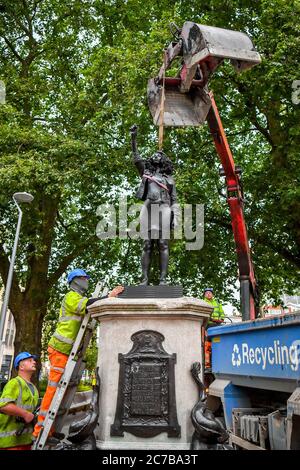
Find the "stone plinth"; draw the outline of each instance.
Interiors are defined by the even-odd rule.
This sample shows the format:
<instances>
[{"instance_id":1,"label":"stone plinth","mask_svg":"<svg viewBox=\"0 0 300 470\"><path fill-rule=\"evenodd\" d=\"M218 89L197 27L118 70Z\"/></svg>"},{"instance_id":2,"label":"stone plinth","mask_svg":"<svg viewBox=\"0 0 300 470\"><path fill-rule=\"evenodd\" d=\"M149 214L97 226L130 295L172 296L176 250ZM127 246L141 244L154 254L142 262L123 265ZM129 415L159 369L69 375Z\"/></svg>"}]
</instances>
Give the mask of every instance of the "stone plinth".
<instances>
[{"instance_id":1,"label":"stone plinth","mask_svg":"<svg viewBox=\"0 0 300 470\"><path fill-rule=\"evenodd\" d=\"M198 399L198 391L190 372L192 362L202 362L201 337L201 326L206 323L212 311L212 307L200 300L192 298L183 297L175 299L129 299L109 298L96 302L89 307L92 317L100 322L99 350L98 363L101 382L99 426L95 432L99 449L189 449L193 432L193 428L190 417L191 410ZM181 431L181 437L169 437L166 432L150 437L138 437L128 432L124 432L124 436L111 436L111 428L115 419L118 395L119 373L120 368L119 359L119 354L127 354L134 347L130 336L142 330L150 330L160 333L165 338L162 344L165 351L171 355L176 354L175 375L175 395L177 414L177 418Z\"/></svg>"}]
</instances>

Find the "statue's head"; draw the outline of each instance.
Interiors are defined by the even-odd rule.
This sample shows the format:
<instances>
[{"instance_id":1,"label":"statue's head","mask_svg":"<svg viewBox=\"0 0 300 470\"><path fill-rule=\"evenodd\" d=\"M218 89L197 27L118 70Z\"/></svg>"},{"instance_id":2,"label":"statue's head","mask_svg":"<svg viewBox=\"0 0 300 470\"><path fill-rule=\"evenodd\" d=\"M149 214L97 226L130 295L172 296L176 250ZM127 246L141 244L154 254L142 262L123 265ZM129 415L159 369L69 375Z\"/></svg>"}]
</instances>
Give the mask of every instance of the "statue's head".
<instances>
[{"instance_id":1,"label":"statue's head","mask_svg":"<svg viewBox=\"0 0 300 470\"><path fill-rule=\"evenodd\" d=\"M155 165L159 165L161 160L162 156L165 155L162 151L157 151L157 152L153 154L150 158L151 162Z\"/></svg>"},{"instance_id":2,"label":"statue's head","mask_svg":"<svg viewBox=\"0 0 300 470\"><path fill-rule=\"evenodd\" d=\"M150 170L150 171L159 168L161 172L167 175L171 175L173 172L173 165L171 161L164 152L159 150L160 151L155 152L146 162L146 168Z\"/></svg>"}]
</instances>

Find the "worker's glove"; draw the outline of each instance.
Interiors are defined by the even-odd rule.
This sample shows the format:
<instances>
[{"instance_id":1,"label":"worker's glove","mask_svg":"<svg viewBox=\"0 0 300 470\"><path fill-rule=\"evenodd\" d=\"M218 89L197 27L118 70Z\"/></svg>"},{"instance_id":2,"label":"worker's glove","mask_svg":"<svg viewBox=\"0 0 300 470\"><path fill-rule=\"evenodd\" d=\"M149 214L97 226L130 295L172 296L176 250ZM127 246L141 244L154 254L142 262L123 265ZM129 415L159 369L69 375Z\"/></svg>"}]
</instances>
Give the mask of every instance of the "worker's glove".
<instances>
[{"instance_id":1,"label":"worker's glove","mask_svg":"<svg viewBox=\"0 0 300 470\"><path fill-rule=\"evenodd\" d=\"M24 418L19 416L17 418L16 416L16 421L20 423L20 422L23 423L21 427L17 430L15 434L16 436L20 436L23 432L26 427L31 424L31 425L35 426L35 425L37 421L38 411L37 409L34 413L28 412L26 414Z\"/></svg>"},{"instance_id":2,"label":"worker's glove","mask_svg":"<svg viewBox=\"0 0 300 470\"><path fill-rule=\"evenodd\" d=\"M16 417L16 421L20 423L30 424L33 420L34 420L35 416L34 414L30 412L26 412L25 416L24 417L18 416Z\"/></svg>"}]
</instances>

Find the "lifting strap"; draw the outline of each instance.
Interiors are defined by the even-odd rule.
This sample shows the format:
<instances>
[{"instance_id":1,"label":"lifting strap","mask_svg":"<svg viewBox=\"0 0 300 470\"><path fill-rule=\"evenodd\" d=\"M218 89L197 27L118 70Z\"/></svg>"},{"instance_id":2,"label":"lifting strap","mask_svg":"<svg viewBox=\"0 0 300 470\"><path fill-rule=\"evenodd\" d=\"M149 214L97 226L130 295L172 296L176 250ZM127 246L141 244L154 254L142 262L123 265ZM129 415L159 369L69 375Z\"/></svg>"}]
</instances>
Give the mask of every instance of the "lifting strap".
<instances>
[{"instance_id":1,"label":"lifting strap","mask_svg":"<svg viewBox=\"0 0 300 470\"><path fill-rule=\"evenodd\" d=\"M162 89L160 107L160 111L159 132L159 150L162 150L163 145L164 129L164 123L163 125L164 119L165 98L165 81L166 61L166 50L164 50L164 67L163 76Z\"/></svg>"}]
</instances>

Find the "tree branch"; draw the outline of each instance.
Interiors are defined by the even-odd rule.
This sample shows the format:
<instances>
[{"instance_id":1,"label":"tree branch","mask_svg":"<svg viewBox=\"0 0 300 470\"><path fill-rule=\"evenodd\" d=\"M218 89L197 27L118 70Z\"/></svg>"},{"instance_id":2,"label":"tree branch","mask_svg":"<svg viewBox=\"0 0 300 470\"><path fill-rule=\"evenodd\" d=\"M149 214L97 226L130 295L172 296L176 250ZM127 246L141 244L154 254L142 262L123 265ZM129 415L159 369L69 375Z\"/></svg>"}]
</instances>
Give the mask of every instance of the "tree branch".
<instances>
[{"instance_id":1,"label":"tree branch","mask_svg":"<svg viewBox=\"0 0 300 470\"><path fill-rule=\"evenodd\" d=\"M43 0L35 0L33 6L33 13L31 17L31 21L33 21L37 12L37 8L40 3L42 3Z\"/></svg>"},{"instance_id":2,"label":"tree branch","mask_svg":"<svg viewBox=\"0 0 300 470\"><path fill-rule=\"evenodd\" d=\"M13 45L6 37L2 36L5 42L9 48L12 52L15 57L23 64L24 63L24 59L19 55Z\"/></svg>"},{"instance_id":3,"label":"tree branch","mask_svg":"<svg viewBox=\"0 0 300 470\"><path fill-rule=\"evenodd\" d=\"M256 233L253 238L259 244L263 246L266 246L270 248L275 252L278 254L287 261L294 265L295 267L299 269L300 267L300 256L294 255L288 250L286 248L277 245L272 242L271 238L264 235L260 235Z\"/></svg>"},{"instance_id":4,"label":"tree branch","mask_svg":"<svg viewBox=\"0 0 300 470\"><path fill-rule=\"evenodd\" d=\"M63 221L62 217L60 216L59 209L57 212L57 220L62 227L66 230L69 230L70 227L74 226L83 222L90 219L90 215L87 215L66 225Z\"/></svg>"},{"instance_id":5,"label":"tree branch","mask_svg":"<svg viewBox=\"0 0 300 470\"><path fill-rule=\"evenodd\" d=\"M294 255L288 250L285 248L277 245L273 243L269 236L265 236L264 234L259 234L255 231L251 231L251 239L253 239L255 243L257 243L272 250L273 252L278 254L285 260L292 264L299 269L300 267L300 256ZM230 223L224 220L213 218L207 218L208 221L222 227L227 229L232 232L232 227Z\"/></svg>"},{"instance_id":6,"label":"tree branch","mask_svg":"<svg viewBox=\"0 0 300 470\"><path fill-rule=\"evenodd\" d=\"M25 33L30 39L36 42L34 38L33 39L32 31L25 26L20 20L18 16L14 15L13 16L15 21L19 26ZM30 20L27 15L26 15L24 11L24 15L29 23L29 28L31 28ZM24 2L23 3L24 5Z\"/></svg>"},{"instance_id":7,"label":"tree branch","mask_svg":"<svg viewBox=\"0 0 300 470\"><path fill-rule=\"evenodd\" d=\"M252 101L246 86L243 84L237 81L234 77L230 77L231 83L232 81L235 85L240 94L244 97L244 101L245 105L249 112L248 116L250 120L254 125L259 132L263 135L272 147L274 147L274 143L269 132L269 129L264 127L259 123L255 109L257 107L253 101Z\"/></svg>"},{"instance_id":8,"label":"tree branch","mask_svg":"<svg viewBox=\"0 0 300 470\"><path fill-rule=\"evenodd\" d=\"M253 109L249 106L248 107L246 103L246 106L250 112L249 117L251 121L257 129L266 139L272 147L274 147L274 143L272 139L268 130L261 125L259 123L257 117L253 112L252 114Z\"/></svg>"},{"instance_id":9,"label":"tree branch","mask_svg":"<svg viewBox=\"0 0 300 470\"><path fill-rule=\"evenodd\" d=\"M86 249L94 239L94 237L89 238L84 244L79 247L77 247L69 254L64 257L61 261L58 267L53 273L48 276L48 285L50 289L58 280L68 267L70 263Z\"/></svg>"}]
</instances>

